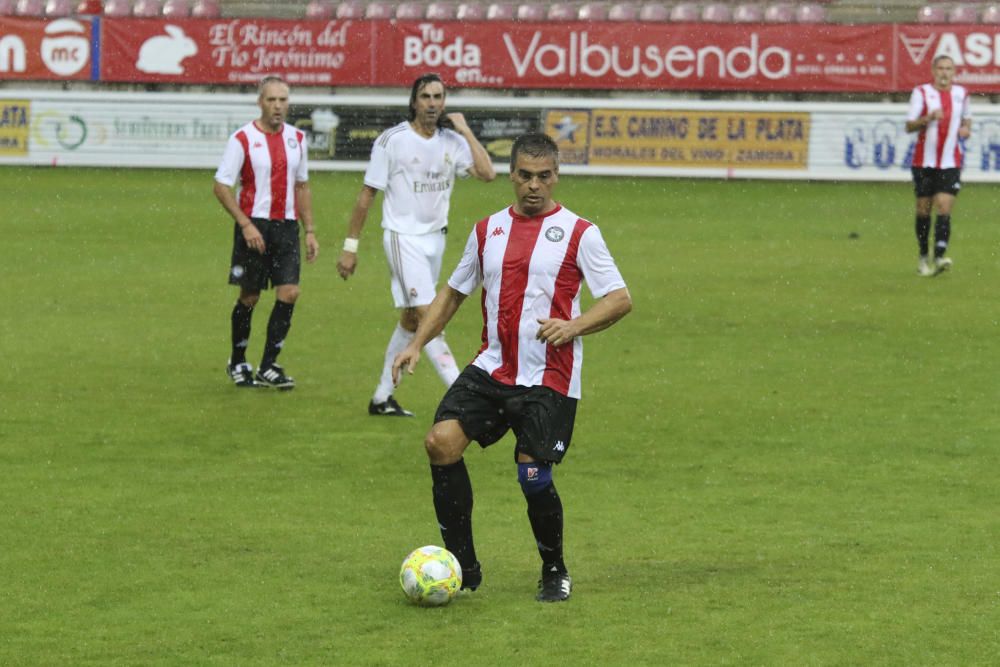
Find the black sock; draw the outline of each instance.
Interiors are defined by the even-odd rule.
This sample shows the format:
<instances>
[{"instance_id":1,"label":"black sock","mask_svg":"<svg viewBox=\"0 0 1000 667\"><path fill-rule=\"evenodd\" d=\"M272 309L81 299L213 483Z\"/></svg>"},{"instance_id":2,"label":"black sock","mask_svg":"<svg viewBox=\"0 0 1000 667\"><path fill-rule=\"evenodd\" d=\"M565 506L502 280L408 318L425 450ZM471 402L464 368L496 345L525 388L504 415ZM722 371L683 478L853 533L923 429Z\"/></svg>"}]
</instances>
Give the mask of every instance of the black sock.
<instances>
[{"instance_id":1,"label":"black sock","mask_svg":"<svg viewBox=\"0 0 1000 667\"><path fill-rule=\"evenodd\" d=\"M915 229L918 242L920 256L927 256L929 252L929 240L931 220L929 215L923 216L917 215L915 221Z\"/></svg>"},{"instance_id":2,"label":"black sock","mask_svg":"<svg viewBox=\"0 0 1000 667\"><path fill-rule=\"evenodd\" d=\"M935 258L943 257L946 253L950 237L950 215L942 215L938 214L935 223L935 245L934 254Z\"/></svg>"},{"instance_id":3,"label":"black sock","mask_svg":"<svg viewBox=\"0 0 1000 667\"><path fill-rule=\"evenodd\" d=\"M267 339L263 356L260 366L264 370L275 362L283 346L284 340L290 328L294 304L276 300L269 319L267 330Z\"/></svg>"},{"instance_id":4,"label":"black sock","mask_svg":"<svg viewBox=\"0 0 1000 667\"><path fill-rule=\"evenodd\" d=\"M237 300L231 315L231 342L232 346L230 358L230 363L234 365L246 362L246 351L250 337L253 306L247 306Z\"/></svg>"},{"instance_id":5,"label":"black sock","mask_svg":"<svg viewBox=\"0 0 1000 667\"><path fill-rule=\"evenodd\" d=\"M562 573L567 573L563 558L563 510L560 497L553 483L540 492L525 496L528 506L527 513L543 564L544 571L551 571L553 568Z\"/></svg>"},{"instance_id":6,"label":"black sock","mask_svg":"<svg viewBox=\"0 0 1000 667\"><path fill-rule=\"evenodd\" d=\"M471 570L477 565L477 560L473 541L471 517L473 506L473 495L471 481L463 459L449 465L430 465L433 483L433 499L435 510L445 547L456 556L464 570Z\"/></svg>"}]
</instances>

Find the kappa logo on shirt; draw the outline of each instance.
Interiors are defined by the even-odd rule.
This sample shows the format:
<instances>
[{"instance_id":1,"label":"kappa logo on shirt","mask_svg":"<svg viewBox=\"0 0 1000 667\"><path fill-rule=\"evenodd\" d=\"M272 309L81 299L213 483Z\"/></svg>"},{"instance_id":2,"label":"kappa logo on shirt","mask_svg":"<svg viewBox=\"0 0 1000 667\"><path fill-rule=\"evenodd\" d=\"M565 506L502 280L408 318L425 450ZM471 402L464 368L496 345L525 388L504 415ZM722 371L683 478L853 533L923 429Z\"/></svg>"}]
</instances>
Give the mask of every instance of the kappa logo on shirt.
<instances>
[{"instance_id":1,"label":"kappa logo on shirt","mask_svg":"<svg viewBox=\"0 0 1000 667\"><path fill-rule=\"evenodd\" d=\"M498 226L491 232L490 236L491 238L497 236L501 236L505 234L505 233L502 227Z\"/></svg>"},{"instance_id":2,"label":"kappa logo on shirt","mask_svg":"<svg viewBox=\"0 0 1000 667\"><path fill-rule=\"evenodd\" d=\"M259 142L255 142L253 145L253 148L262 148L263 146L263 144Z\"/></svg>"}]
</instances>

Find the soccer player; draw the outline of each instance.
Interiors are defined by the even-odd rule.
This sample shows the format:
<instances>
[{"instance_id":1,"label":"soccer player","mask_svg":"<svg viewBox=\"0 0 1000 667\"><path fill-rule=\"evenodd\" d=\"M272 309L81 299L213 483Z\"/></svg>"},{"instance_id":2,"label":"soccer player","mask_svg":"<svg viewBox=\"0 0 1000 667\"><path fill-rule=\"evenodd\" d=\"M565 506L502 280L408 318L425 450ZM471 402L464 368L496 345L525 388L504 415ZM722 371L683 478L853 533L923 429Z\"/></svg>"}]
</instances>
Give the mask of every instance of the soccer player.
<instances>
[{"instance_id":1,"label":"soccer player","mask_svg":"<svg viewBox=\"0 0 1000 667\"><path fill-rule=\"evenodd\" d=\"M922 276L935 276L951 267L953 261L946 256L951 232L951 211L961 186L960 177L964 154L963 141L971 134L971 113L966 88L954 83L955 65L950 56L938 55L932 62L932 82L918 86L912 91L905 128L907 132L918 132L912 167L916 204L915 230L919 249L918 274ZM934 227L934 254L932 263L929 252L931 217L933 208L938 211Z\"/></svg>"},{"instance_id":2,"label":"soccer player","mask_svg":"<svg viewBox=\"0 0 1000 667\"><path fill-rule=\"evenodd\" d=\"M451 194L456 176L470 175L485 182L493 181L495 174L489 155L473 134L461 113L444 114L446 90L437 74L426 74L413 81L409 103L409 118L382 133L374 143L364 182L350 218L348 233L336 268L345 281L356 269L359 238L369 210L378 191L384 191L382 211L383 247L389 264L391 293L401 317L386 347L381 375L368 407L369 415L410 417L413 413L401 407L394 397L391 369L393 359L408 343L434 297L444 251ZM429 356L443 381L450 386L460 372L442 333L427 342Z\"/></svg>"},{"instance_id":3,"label":"soccer player","mask_svg":"<svg viewBox=\"0 0 1000 667\"><path fill-rule=\"evenodd\" d=\"M553 466L562 460L571 442L577 405L581 392L582 336L608 328L632 310L630 294L598 228L553 200L553 190L558 181L558 149L554 141L543 133L519 136L512 148L510 177L514 188L515 204L478 222L469 237L462 257L446 286L440 290L412 340L393 362L394 379L405 369L412 374L424 344L444 329L466 297L482 285L483 344L478 355L446 392L436 412L435 423L424 440L432 474L434 507L445 545L458 559L463 569L463 588L475 590L481 583L483 573L474 548L471 518L474 494L462 454L473 439L485 449L511 429L516 437L515 458L530 523L543 564L536 600L547 602L568 600L573 586L563 556L563 506L553 481ZM585 313L580 309L581 282L585 280L596 301Z\"/></svg>"},{"instance_id":4,"label":"soccer player","mask_svg":"<svg viewBox=\"0 0 1000 667\"><path fill-rule=\"evenodd\" d=\"M308 178L307 149L303 132L284 122L289 106L289 85L278 76L267 76L261 80L258 89L259 118L238 129L228 140L221 163L215 175L214 194L235 222L229 281L241 289L231 316L232 349L226 372L237 387L261 386L289 390L294 388L295 382L276 361L290 328L294 307L299 295L300 259L299 219L304 227L307 261L314 262L320 247L316 238ZM246 358L253 312L262 291L270 285L275 287L275 302L270 315L264 352L256 376ZM240 184L239 201L231 188L238 180Z\"/></svg>"}]
</instances>

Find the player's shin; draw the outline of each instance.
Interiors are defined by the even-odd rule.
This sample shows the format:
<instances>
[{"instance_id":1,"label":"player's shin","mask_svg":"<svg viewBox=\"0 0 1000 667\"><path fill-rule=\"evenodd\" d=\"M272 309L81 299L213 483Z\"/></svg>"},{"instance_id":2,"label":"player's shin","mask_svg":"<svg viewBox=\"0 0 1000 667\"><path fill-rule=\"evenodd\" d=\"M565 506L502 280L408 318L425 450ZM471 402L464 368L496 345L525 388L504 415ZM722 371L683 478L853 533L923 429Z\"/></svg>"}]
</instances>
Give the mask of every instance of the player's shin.
<instances>
[{"instance_id":1,"label":"player's shin","mask_svg":"<svg viewBox=\"0 0 1000 667\"><path fill-rule=\"evenodd\" d=\"M427 343L424 348L433 365L444 383L449 387L456 380L460 372L457 366L453 355L444 338L444 334L442 333Z\"/></svg>"},{"instance_id":2,"label":"player's shin","mask_svg":"<svg viewBox=\"0 0 1000 667\"><path fill-rule=\"evenodd\" d=\"M471 517L473 506L473 494L471 482L463 458L457 462L447 465L430 465L433 484L433 500L437 519L445 547L457 557L463 569L463 578L470 574L469 581L463 580L463 588L475 588L479 582L471 580L479 573L479 565L474 548Z\"/></svg>"},{"instance_id":3,"label":"player's shin","mask_svg":"<svg viewBox=\"0 0 1000 667\"><path fill-rule=\"evenodd\" d=\"M551 464L536 462L518 463L518 476L527 504L527 513L545 571L553 570L562 573L567 572L563 557L563 510L560 497L552 480L552 469Z\"/></svg>"}]
</instances>

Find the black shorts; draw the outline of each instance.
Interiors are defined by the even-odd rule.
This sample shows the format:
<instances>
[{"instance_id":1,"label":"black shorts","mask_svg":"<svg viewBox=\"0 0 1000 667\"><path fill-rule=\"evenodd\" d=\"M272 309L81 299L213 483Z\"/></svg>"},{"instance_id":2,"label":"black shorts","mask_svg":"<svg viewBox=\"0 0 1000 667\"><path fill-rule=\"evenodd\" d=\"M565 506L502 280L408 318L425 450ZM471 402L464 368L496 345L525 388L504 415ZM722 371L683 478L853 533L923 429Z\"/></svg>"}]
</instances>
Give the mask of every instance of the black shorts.
<instances>
[{"instance_id":1,"label":"black shorts","mask_svg":"<svg viewBox=\"0 0 1000 667\"><path fill-rule=\"evenodd\" d=\"M269 285L295 285L299 283L301 259L299 233L299 227L296 220L273 220L252 218L252 222L262 235L264 240L266 251L262 254L248 248L241 230L238 224L234 225L234 238L228 284L238 285L248 291L259 291L268 289Z\"/></svg>"},{"instance_id":2,"label":"black shorts","mask_svg":"<svg viewBox=\"0 0 1000 667\"><path fill-rule=\"evenodd\" d=\"M934 168L911 168L915 194L918 198L932 197L939 192L957 196L961 187L960 178L961 170L957 168L938 169Z\"/></svg>"},{"instance_id":3,"label":"black shorts","mask_svg":"<svg viewBox=\"0 0 1000 667\"><path fill-rule=\"evenodd\" d=\"M528 387L506 385L495 380L482 370L471 365L462 372L443 397L435 415L435 422L456 419L468 438L476 441L484 448L500 440L509 429L516 435L515 461L518 451L540 461L560 462L570 444L575 420L577 400L543 386Z\"/></svg>"}]
</instances>

